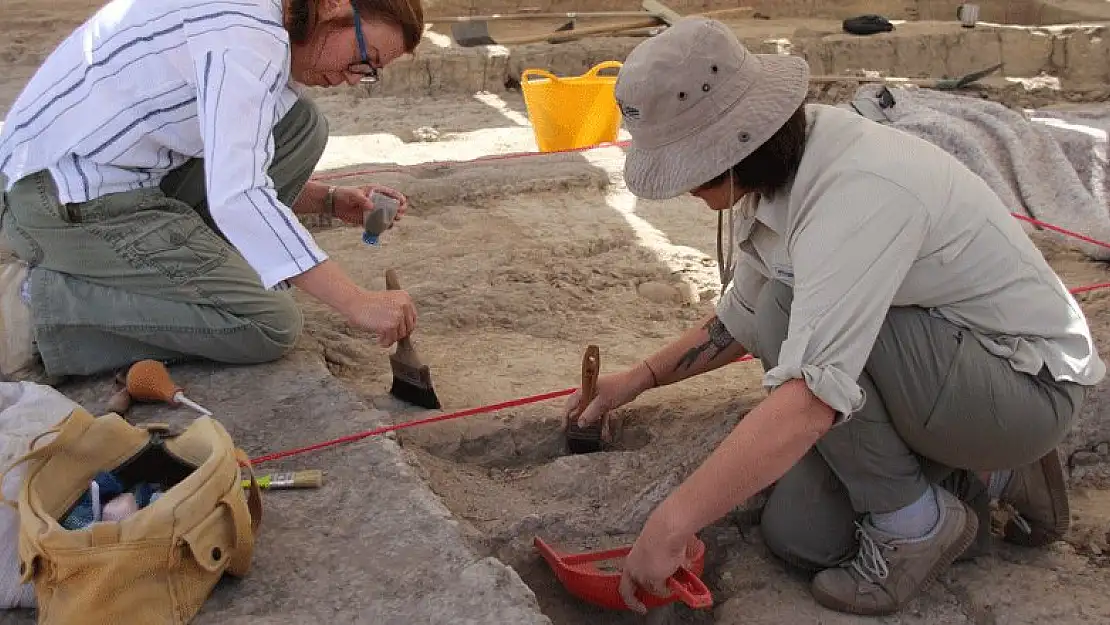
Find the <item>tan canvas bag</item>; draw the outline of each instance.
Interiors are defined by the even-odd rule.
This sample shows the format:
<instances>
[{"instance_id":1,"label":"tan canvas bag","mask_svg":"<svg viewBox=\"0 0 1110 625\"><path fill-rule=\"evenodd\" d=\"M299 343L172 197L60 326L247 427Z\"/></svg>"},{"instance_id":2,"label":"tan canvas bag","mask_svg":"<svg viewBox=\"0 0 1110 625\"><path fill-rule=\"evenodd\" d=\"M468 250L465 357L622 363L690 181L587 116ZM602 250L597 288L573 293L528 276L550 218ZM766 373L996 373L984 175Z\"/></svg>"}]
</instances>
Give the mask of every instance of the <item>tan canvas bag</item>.
<instances>
[{"instance_id":1,"label":"tan canvas bag","mask_svg":"<svg viewBox=\"0 0 1110 625\"><path fill-rule=\"evenodd\" d=\"M132 426L114 412L97 418L78 407L56 426L31 443L31 450L15 464L28 463L18 502L20 517L20 571L24 583L34 583L40 625L184 625L194 617L223 573L241 577L249 571L261 515L261 494L244 452L236 448L226 430L216 420L202 416L177 435L165 428ZM89 527L71 532L58 523L89 487L89 483L100 470L112 471L125 480L163 481L168 487L160 498L122 521L94 523ZM251 487L244 493L242 472L249 477ZM38 444L49 434L54 439Z\"/></svg>"}]
</instances>

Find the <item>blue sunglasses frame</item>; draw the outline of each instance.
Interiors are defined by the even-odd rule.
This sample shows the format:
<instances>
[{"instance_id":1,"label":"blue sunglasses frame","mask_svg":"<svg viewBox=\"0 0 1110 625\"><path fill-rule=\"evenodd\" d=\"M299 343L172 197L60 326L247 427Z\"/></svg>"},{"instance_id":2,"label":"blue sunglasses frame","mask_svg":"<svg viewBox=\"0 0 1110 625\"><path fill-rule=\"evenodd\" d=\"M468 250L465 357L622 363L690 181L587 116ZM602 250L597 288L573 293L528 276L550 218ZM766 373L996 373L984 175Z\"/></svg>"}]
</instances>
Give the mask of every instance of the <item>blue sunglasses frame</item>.
<instances>
[{"instance_id":1,"label":"blue sunglasses frame","mask_svg":"<svg viewBox=\"0 0 1110 625\"><path fill-rule=\"evenodd\" d=\"M371 84L376 83L380 80L378 68L373 65L369 57L361 20L356 6L352 0L351 4L357 43L361 60L360 62L353 63L348 66L348 72L361 75L360 84Z\"/></svg>"}]
</instances>

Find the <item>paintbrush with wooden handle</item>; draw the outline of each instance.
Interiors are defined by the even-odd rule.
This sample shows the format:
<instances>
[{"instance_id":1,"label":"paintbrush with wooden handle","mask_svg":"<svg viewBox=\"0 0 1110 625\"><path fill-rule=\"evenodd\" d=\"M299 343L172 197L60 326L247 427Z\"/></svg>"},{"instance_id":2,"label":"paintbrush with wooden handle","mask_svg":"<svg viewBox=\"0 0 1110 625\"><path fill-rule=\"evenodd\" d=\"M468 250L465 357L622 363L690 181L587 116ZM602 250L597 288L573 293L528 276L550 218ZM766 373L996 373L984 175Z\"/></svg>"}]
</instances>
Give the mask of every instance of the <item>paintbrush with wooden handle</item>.
<instances>
[{"instance_id":1,"label":"paintbrush with wooden handle","mask_svg":"<svg viewBox=\"0 0 1110 625\"><path fill-rule=\"evenodd\" d=\"M412 345L410 336L398 339L396 351L390 356L393 378L390 394L406 402L428 409L440 409L441 405L432 385L429 368L421 362ZM387 290L401 290L399 280L394 269L388 269L385 274Z\"/></svg>"}]
</instances>

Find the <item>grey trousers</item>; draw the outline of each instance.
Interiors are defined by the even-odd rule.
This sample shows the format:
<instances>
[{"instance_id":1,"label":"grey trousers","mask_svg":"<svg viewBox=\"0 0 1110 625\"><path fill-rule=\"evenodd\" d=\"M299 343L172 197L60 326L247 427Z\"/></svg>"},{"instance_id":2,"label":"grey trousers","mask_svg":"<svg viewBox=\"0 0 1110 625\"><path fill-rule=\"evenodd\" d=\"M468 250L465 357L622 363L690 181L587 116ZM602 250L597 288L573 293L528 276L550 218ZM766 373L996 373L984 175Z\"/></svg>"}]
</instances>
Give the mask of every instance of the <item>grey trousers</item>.
<instances>
[{"instance_id":1,"label":"grey trousers","mask_svg":"<svg viewBox=\"0 0 1110 625\"><path fill-rule=\"evenodd\" d=\"M1086 391L1079 385L1054 381L1043 369L1038 377L1016 372L1007 361L991 354L967 331L914 307L891 307L858 382L866 393L865 406L848 421L834 427L807 454L775 484L762 515L761 530L768 548L789 564L813 570L833 567L855 555L855 521L863 514L895 511L919 499L931 482L948 488L959 496L985 496L983 485L969 489L975 472L1018 467L1039 459L1063 439L1082 404ZM768 282L756 305L758 345L755 350L766 370L776 366L778 353L787 333L793 291L781 282Z\"/></svg>"},{"instance_id":2,"label":"grey trousers","mask_svg":"<svg viewBox=\"0 0 1110 625\"><path fill-rule=\"evenodd\" d=\"M28 262L35 339L48 375L89 375L117 369L146 358L170 361L201 359L234 364L253 364L278 359L293 347L303 327L301 314L289 291L265 290L257 273L217 230L207 207L203 161L195 158L169 174L157 188L110 194L84 203L61 204L50 174L42 170L16 182L6 197L6 210L0 210L0 231L19 258ZM302 98L275 127L275 154L269 171L281 201L290 207L299 195L323 153L328 134L326 121L311 102Z\"/></svg>"}]
</instances>

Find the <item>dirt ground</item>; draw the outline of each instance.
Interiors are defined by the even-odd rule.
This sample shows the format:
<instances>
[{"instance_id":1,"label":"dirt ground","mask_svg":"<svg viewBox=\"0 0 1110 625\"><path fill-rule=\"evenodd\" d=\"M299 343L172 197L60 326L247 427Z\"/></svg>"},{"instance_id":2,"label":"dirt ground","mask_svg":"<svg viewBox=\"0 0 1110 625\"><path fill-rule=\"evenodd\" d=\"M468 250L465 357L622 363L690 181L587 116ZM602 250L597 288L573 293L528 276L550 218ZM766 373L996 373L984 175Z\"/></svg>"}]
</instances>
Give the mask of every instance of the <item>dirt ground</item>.
<instances>
[{"instance_id":1,"label":"dirt ground","mask_svg":"<svg viewBox=\"0 0 1110 625\"><path fill-rule=\"evenodd\" d=\"M338 183L388 183L410 194L412 210L378 247L367 247L351 227L317 227L317 239L359 282L381 288L385 268L394 267L419 306L420 324L415 340L446 410L458 410L577 385L582 352L589 342L600 346L604 373L632 364L711 312L719 287L715 249L716 217L689 197L662 202L636 200L621 185L621 150L611 147L579 155L514 158L473 164L425 165L536 149L520 92L470 95L375 97L349 89L313 95L329 117L333 135L319 174L348 173ZM758 363L742 363L648 394L618 412L619 441L614 451L566 456L559 427L562 398L397 433L412 461L484 550L512 565L535 591L546 613L557 623L633 623L643 619L591 610L566 595L531 548L535 534L570 551L631 542L650 510L695 467L762 396ZM932 590L901 614L878 623L1110 623L1108 531L1110 527L1110 489L1093 480L1076 486L1073 496L1074 528L1067 541L1042 551L1019 550L997 542L995 553L952 569ZM654 613L647 622L746 624L790 622L839 624L870 621L821 610L808 597L805 580L782 567L761 545L756 515L740 511L704 532L709 551L705 579L715 595L715 610L698 613L679 607ZM0 112L4 112L50 47L98 3L76 0L4 0L7 35L0 31ZM323 351L335 374L399 421L421 416L390 399L388 355L316 303L301 297L307 316L307 340ZM1110 271L1070 250L1041 241L1043 251L1069 287L1107 281ZM983 95L1015 105L1043 105L1055 100L1095 99L1011 85L983 90ZM1110 290L1078 297L1104 350L1110 350ZM816 88L815 97L837 102L852 92L852 84ZM782 26L770 21L761 32L771 35ZM431 4L441 16L456 6ZM1028 6L1004 15L1035 15Z\"/></svg>"}]
</instances>

